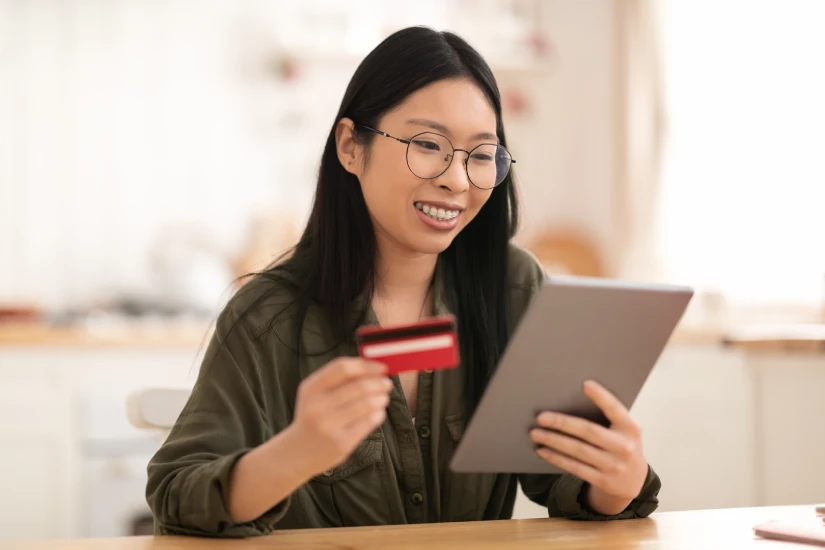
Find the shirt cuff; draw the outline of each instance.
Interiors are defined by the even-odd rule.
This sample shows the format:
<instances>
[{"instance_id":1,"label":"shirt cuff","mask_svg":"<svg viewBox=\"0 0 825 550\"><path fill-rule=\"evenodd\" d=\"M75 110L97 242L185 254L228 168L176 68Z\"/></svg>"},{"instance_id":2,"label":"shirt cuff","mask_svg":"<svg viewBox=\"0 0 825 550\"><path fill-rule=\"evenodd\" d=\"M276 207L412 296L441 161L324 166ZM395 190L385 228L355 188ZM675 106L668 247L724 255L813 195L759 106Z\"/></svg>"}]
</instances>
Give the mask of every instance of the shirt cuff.
<instances>
[{"instance_id":1,"label":"shirt cuff","mask_svg":"<svg viewBox=\"0 0 825 550\"><path fill-rule=\"evenodd\" d=\"M658 506L657 496L661 485L659 480L652 468L648 467L648 473L639 496L631 502L625 510L616 515L605 515L594 510L588 505L586 496L589 485L579 478L570 474L563 475L556 483L553 488L548 505L550 517L562 517L573 520L587 520L591 521L642 518L649 516Z\"/></svg>"},{"instance_id":2,"label":"shirt cuff","mask_svg":"<svg viewBox=\"0 0 825 550\"><path fill-rule=\"evenodd\" d=\"M200 466L196 471L191 473L185 484L190 490L184 489L180 497L179 525L173 525L156 522L155 529L156 533L165 535L204 536L228 538L240 538L266 535L273 532L277 523L284 517L289 507L291 496L285 499L254 520L243 524L233 524L229 510L229 480L234 466L250 449L243 449Z\"/></svg>"}]
</instances>

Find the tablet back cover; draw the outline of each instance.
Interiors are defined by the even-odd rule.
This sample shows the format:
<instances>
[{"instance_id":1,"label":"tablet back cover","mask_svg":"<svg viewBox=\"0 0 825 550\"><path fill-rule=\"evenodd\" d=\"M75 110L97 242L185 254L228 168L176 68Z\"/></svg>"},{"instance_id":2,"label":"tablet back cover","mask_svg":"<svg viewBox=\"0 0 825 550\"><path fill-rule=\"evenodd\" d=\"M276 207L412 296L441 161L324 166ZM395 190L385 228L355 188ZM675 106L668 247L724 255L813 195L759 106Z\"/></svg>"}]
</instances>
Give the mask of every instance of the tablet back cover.
<instances>
[{"instance_id":1,"label":"tablet back cover","mask_svg":"<svg viewBox=\"0 0 825 550\"><path fill-rule=\"evenodd\" d=\"M609 424L602 413L583 393L583 381L592 379L602 384L630 409L691 299L694 292L688 287L629 283L612 280L581 277L552 277L536 294L515 331L476 411L466 428L451 462L453 471L484 473L556 473L561 471L538 457L528 434L540 411L549 410L580 416L605 425Z\"/></svg>"}]
</instances>

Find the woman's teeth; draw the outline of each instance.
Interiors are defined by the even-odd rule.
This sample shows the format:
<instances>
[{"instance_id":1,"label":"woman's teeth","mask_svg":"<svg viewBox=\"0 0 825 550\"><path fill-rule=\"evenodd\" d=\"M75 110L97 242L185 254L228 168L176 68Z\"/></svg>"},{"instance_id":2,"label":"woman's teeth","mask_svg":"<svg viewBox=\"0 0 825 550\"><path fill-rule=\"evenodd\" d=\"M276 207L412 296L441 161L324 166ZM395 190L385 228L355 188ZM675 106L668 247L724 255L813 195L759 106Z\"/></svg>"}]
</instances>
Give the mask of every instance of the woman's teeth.
<instances>
[{"instance_id":1,"label":"woman's teeth","mask_svg":"<svg viewBox=\"0 0 825 550\"><path fill-rule=\"evenodd\" d=\"M420 202L416 202L415 207L434 219L440 221L448 221L453 219L458 216L459 212L458 210L447 210L430 206Z\"/></svg>"}]
</instances>

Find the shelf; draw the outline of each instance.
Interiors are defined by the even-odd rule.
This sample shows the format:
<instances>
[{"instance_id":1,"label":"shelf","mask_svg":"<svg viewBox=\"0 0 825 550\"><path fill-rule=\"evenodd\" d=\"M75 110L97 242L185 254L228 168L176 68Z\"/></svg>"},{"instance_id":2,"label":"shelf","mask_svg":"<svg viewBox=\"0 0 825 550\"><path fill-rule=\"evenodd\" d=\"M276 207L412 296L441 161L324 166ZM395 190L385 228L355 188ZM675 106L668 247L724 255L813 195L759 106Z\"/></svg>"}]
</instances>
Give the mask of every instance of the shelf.
<instances>
[{"instance_id":1,"label":"shelf","mask_svg":"<svg viewBox=\"0 0 825 550\"><path fill-rule=\"evenodd\" d=\"M329 66L350 67L354 70L368 54L361 55L339 52L303 52L299 53L281 52L282 58L292 60L300 64ZM550 74L553 64L549 61L532 61L499 63L487 61L495 75L506 74L532 74L541 75Z\"/></svg>"}]
</instances>

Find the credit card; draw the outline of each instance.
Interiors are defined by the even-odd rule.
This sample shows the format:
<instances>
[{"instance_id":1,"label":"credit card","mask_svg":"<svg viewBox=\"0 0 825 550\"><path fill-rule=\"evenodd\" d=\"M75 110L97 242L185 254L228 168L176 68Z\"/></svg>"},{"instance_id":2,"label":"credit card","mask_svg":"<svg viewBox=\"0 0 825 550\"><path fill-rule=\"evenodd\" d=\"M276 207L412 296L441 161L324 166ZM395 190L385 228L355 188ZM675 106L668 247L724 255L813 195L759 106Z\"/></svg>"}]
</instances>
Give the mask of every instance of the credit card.
<instances>
[{"instance_id":1,"label":"credit card","mask_svg":"<svg viewBox=\"0 0 825 550\"><path fill-rule=\"evenodd\" d=\"M411 325L398 325L389 327L373 326L363 326L356 331L356 340L361 357L387 364L389 375L410 371L420 371L456 368L460 363L455 317L450 315L429 318Z\"/></svg>"}]
</instances>

